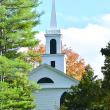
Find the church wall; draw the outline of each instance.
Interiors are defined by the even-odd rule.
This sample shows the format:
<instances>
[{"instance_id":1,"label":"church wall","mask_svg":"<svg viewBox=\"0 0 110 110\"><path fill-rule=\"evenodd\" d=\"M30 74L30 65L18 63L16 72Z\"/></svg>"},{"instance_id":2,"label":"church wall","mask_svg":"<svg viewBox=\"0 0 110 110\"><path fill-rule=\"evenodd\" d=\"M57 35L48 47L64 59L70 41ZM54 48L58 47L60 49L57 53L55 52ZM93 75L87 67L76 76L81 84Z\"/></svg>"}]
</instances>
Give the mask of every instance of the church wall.
<instances>
[{"instance_id":1,"label":"church wall","mask_svg":"<svg viewBox=\"0 0 110 110\"><path fill-rule=\"evenodd\" d=\"M62 54L62 43L61 39L62 33L61 35L60 29L57 29L56 15L55 4L55 0L52 0L52 9L51 18L50 29L46 31L45 37L46 39L46 55L45 53L42 57L42 63L38 68L33 70L30 75L29 79L34 82L36 83L38 82L41 88L39 91L36 91L33 93L37 107L35 110L59 110L60 104L60 97L63 101L63 98L61 98L61 96L63 97L62 93L69 91L71 86L74 86L78 84L78 80L77 82L76 80L71 78L66 75L66 65L65 56L66 55ZM50 40L51 42L51 49L50 48ZM50 53L50 49L51 51L51 55ZM55 40L52 40L53 39ZM52 66L49 66L50 65ZM56 68L53 68L54 67Z\"/></svg>"},{"instance_id":2,"label":"church wall","mask_svg":"<svg viewBox=\"0 0 110 110\"><path fill-rule=\"evenodd\" d=\"M32 73L31 77L30 75L30 80L31 80L37 83L37 81L41 79L42 78L47 77L53 80L55 82L51 84L52 83L47 84L49 83L43 84L41 84L41 88L69 88L73 85L77 85L75 84L79 83L72 80L68 79L70 78L64 78L66 77L60 74L50 70L46 68L44 68L40 69L41 70L34 72L36 73Z\"/></svg>"},{"instance_id":3,"label":"church wall","mask_svg":"<svg viewBox=\"0 0 110 110\"><path fill-rule=\"evenodd\" d=\"M65 73L66 73L66 66L65 55L63 54L51 54L47 55L48 54L42 56L42 64L46 64L45 63L49 65L50 65L51 60L52 61L55 61L55 66L56 64L55 68Z\"/></svg>"},{"instance_id":4,"label":"church wall","mask_svg":"<svg viewBox=\"0 0 110 110\"><path fill-rule=\"evenodd\" d=\"M51 39L55 39L57 43L57 53L61 53L61 35L56 35L52 34L54 35L45 35L46 37L46 54L50 54L50 41Z\"/></svg>"},{"instance_id":5,"label":"church wall","mask_svg":"<svg viewBox=\"0 0 110 110\"><path fill-rule=\"evenodd\" d=\"M35 102L37 106L38 107L34 110L60 110L58 109L60 106L60 99L62 95L66 90L67 92L67 89L42 89L38 92L34 93L34 96L36 100L35 101Z\"/></svg>"}]
</instances>

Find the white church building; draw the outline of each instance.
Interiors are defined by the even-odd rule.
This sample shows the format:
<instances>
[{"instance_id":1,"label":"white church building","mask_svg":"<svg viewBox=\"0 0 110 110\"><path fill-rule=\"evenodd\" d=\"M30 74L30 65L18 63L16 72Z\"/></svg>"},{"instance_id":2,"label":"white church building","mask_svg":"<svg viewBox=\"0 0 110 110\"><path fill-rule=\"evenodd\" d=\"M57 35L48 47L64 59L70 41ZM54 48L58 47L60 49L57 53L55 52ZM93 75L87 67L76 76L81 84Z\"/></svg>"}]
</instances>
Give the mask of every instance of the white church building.
<instances>
[{"instance_id":1,"label":"white church building","mask_svg":"<svg viewBox=\"0 0 110 110\"><path fill-rule=\"evenodd\" d=\"M67 75L66 74L66 65L65 56L62 52L62 39L61 41L62 35L60 31L57 27L56 17L55 4L55 0L52 0L52 7L51 18L50 29L47 30L45 35L46 41L46 52L43 56L42 54L42 64L38 67L36 68L31 72L30 79L31 80L39 84L41 88L40 90L34 93L35 98L35 102L37 106L35 110L59 110L60 107L63 102L65 93L69 90L71 86L74 86L78 84L78 82L76 79L72 78Z\"/></svg>"}]
</instances>

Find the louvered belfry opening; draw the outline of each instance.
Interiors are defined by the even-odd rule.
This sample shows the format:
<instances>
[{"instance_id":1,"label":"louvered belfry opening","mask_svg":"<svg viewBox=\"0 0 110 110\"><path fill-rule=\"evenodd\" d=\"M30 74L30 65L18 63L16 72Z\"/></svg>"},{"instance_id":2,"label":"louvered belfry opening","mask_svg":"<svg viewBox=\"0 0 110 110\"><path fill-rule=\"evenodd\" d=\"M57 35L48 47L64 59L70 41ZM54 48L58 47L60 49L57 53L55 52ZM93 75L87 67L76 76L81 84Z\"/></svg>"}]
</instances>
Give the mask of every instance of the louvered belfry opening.
<instances>
[{"instance_id":1,"label":"louvered belfry opening","mask_svg":"<svg viewBox=\"0 0 110 110\"><path fill-rule=\"evenodd\" d=\"M55 39L51 39L50 42L50 54L56 54L57 50L55 49L57 49L56 44L57 44Z\"/></svg>"}]
</instances>

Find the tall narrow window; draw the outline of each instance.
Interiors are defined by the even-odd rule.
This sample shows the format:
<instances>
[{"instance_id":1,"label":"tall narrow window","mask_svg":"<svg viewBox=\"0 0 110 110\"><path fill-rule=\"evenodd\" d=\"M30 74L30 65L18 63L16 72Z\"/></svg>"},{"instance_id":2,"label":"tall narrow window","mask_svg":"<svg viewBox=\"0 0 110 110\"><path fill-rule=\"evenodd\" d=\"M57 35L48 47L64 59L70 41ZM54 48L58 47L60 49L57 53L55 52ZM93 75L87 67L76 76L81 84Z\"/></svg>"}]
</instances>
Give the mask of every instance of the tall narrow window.
<instances>
[{"instance_id":1,"label":"tall narrow window","mask_svg":"<svg viewBox=\"0 0 110 110\"><path fill-rule=\"evenodd\" d=\"M56 40L55 39L51 39L50 42L50 54L56 54Z\"/></svg>"},{"instance_id":2,"label":"tall narrow window","mask_svg":"<svg viewBox=\"0 0 110 110\"><path fill-rule=\"evenodd\" d=\"M54 67L55 67L55 61L51 61L51 66Z\"/></svg>"}]
</instances>

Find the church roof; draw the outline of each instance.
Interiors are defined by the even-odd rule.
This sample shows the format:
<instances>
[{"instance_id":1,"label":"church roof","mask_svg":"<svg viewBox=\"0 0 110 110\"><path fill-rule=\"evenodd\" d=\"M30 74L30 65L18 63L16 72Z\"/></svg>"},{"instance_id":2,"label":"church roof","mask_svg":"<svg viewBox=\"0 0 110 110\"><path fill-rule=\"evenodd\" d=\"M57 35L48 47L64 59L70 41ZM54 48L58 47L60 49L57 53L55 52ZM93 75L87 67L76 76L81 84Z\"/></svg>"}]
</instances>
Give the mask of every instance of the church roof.
<instances>
[{"instance_id":1,"label":"church roof","mask_svg":"<svg viewBox=\"0 0 110 110\"><path fill-rule=\"evenodd\" d=\"M35 73L41 69L44 68L48 68L48 69L57 73L63 76L64 76L69 79L77 83L78 83L80 82L76 79L69 76L63 72L55 68L54 68L47 64L43 64L33 70L30 74L30 75Z\"/></svg>"}]
</instances>

